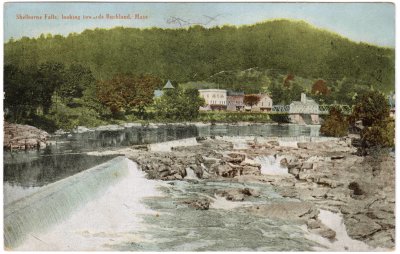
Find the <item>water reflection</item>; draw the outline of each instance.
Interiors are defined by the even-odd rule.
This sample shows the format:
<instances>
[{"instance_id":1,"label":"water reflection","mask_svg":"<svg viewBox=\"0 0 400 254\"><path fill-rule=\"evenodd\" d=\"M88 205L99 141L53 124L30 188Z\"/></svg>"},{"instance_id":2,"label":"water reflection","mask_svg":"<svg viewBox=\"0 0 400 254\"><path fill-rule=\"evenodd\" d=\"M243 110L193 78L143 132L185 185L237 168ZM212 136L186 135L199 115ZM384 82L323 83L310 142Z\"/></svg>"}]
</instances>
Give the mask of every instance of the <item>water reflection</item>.
<instances>
[{"instance_id":1,"label":"water reflection","mask_svg":"<svg viewBox=\"0 0 400 254\"><path fill-rule=\"evenodd\" d=\"M20 153L18 156L14 154L14 158L5 161L4 168L4 181L11 185L17 185L25 187L36 187L45 185L56 181L75 174L109 160L116 156L91 156L84 154L66 154L46 155L40 155L35 158L31 156L29 159L21 159L22 155Z\"/></svg>"}]
</instances>

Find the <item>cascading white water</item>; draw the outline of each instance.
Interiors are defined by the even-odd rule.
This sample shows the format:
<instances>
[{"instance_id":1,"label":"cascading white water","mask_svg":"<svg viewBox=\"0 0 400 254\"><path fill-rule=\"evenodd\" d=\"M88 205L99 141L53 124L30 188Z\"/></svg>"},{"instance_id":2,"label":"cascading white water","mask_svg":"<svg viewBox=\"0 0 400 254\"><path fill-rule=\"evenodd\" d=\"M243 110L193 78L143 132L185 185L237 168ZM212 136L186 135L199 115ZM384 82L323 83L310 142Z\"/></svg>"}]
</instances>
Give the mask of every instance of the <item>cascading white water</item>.
<instances>
[{"instance_id":1,"label":"cascading white water","mask_svg":"<svg viewBox=\"0 0 400 254\"><path fill-rule=\"evenodd\" d=\"M196 138L186 138L188 139L183 139L165 142L150 144L149 146L149 150L151 151L164 152L168 152L172 150L170 149L174 147L185 146L193 146L198 144Z\"/></svg>"},{"instance_id":2,"label":"cascading white water","mask_svg":"<svg viewBox=\"0 0 400 254\"><path fill-rule=\"evenodd\" d=\"M22 187L14 185L12 185L7 182L6 181L3 185L4 201L4 205L7 206L8 204L13 202L26 196L30 195L34 193L40 189L40 187Z\"/></svg>"},{"instance_id":3,"label":"cascading white water","mask_svg":"<svg viewBox=\"0 0 400 254\"><path fill-rule=\"evenodd\" d=\"M161 194L156 187L162 184L154 180L149 180L145 178L145 174L137 168L137 164L127 159L122 160L127 166L127 174L121 181L114 185L110 186L104 194L100 197L87 202L81 209L73 213L72 216L43 233L29 236L24 243L15 250L38 250L47 251L51 250L64 251L78 250L83 251L88 251L111 250L113 245L120 243L129 242L146 241L145 236L136 232L143 229L140 216L142 214L152 214L154 212L145 207L140 201L145 197L160 196Z\"/></svg>"},{"instance_id":4,"label":"cascading white water","mask_svg":"<svg viewBox=\"0 0 400 254\"><path fill-rule=\"evenodd\" d=\"M245 201L238 202L230 201L223 197L215 195L215 197L209 197L214 201L210 203L210 208L215 209L231 210L240 207L250 206L253 204L250 202L243 202Z\"/></svg>"},{"instance_id":5,"label":"cascading white water","mask_svg":"<svg viewBox=\"0 0 400 254\"><path fill-rule=\"evenodd\" d=\"M381 248L374 248L368 245L361 241L351 239L347 233L345 224L344 223L342 215L337 213L321 209L318 217L322 223L328 227L336 232L336 240L331 242L331 241L316 234L306 234L307 238L323 245L325 248L316 247L315 250L320 251L328 250L331 251L352 251L350 252L358 251L389 251Z\"/></svg>"},{"instance_id":6,"label":"cascading white water","mask_svg":"<svg viewBox=\"0 0 400 254\"><path fill-rule=\"evenodd\" d=\"M19 244L26 238L28 234L41 232L49 227L65 218L85 203L97 196L107 187L118 180L127 173L126 161L121 156L108 162L46 186L41 188L34 193L21 199L15 201L5 206L4 213L4 235L5 247L12 248Z\"/></svg>"},{"instance_id":7,"label":"cascading white water","mask_svg":"<svg viewBox=\"0 0 400 254\"><path fill-rule=\"evenodd\" d=\"M255 161L261 164L261 173L265 175L286 175L288 174L288 170L287 168L280 165L280 160L283 159L279 157L275 158L275 157L271 155L269 156L265 156L257 157L256 156Z\"/></svg>"},{"instance_id":8,"label":"cascading white water","mask_svg":"<svg viewBox=\"0 0 400 254\"><path fill-rule=\"evenodd\" d=\"M189 167L187 168L186 169L186 174L185 179L198 179L198 178L194 171Z\"/></svg>"},{"instance_id":9,"label":"cascading white water","mask_svg":"<svg viewBox=\"0 0 400 254\"><path fill-rule=\"evenodd\" d=\"M239 142L234 142L233 145L233 149L238 150L242 150L247 149L249 148L249 144L248 146L247 142L243 141L237 141Z\"/></svg>"},{"instance_id":10,"label":"cascading white water","mask_svg":"<svg viewBox=\"0 0 400 254\"><path fill-rule=\"evenodd\" d=\"M27 250L65 250L69 249L78 250L75 242L70 240L68 235L61 225L67 223L72 220L74 226L82 225L83 222L92 222L92 226L108 225L112 228L116 222L126 223L115 215L119 210L131 208L144 210L140 205L129 203L137 201L137 196L150 195L156 191L146 186L143 181L148 181L137 168L136 164L123 157L118 157L108 162L41 188L32 194L7 205L4 211L4 241L7 248L15 248ZM126 197L117 210L114 203L120 203L121 195ZM93 200L104 200L99 207ZM113 196L109 196L111 189L115 191ZM123 184L122 188L114 188ZM72 232L76 227L70 227ZM126 193L127 189L131 191Z\"/></svg>"}]
</instances>

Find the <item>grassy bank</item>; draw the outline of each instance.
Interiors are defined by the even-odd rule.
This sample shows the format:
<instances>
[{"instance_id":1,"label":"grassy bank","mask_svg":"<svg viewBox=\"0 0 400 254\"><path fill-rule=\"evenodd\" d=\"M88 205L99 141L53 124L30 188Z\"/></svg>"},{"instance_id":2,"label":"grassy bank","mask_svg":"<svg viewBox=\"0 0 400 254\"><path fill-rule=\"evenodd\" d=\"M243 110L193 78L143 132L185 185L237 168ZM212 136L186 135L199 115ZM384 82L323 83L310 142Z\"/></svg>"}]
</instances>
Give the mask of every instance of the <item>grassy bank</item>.
<instances>
[{"instance_id":1,"label":"grassy bank","mask_svg":"<svg viewBox=\"0 0 400 254\"><path fill-rule=\"evenodd\" d=\"M252 122L265 123L269 123L273 122L270 117L269 114L258 112L236 112L216 111L211 111L207 112L200 112L198 119L198 121L205 122L231 123L238 122Z\"/></svg>"}]
</instances>

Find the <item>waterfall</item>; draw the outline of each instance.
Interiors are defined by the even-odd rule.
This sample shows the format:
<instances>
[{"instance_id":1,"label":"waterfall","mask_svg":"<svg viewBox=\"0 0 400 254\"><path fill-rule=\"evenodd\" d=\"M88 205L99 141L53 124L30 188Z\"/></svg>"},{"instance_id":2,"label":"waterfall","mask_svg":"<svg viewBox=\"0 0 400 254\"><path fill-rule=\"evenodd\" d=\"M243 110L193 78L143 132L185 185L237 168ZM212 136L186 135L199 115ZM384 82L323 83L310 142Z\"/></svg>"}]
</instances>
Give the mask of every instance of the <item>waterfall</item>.
<instances>
[{"instance_id":1,"label":"waterfall","mask_svg":"<svg viewBox=\"0 0 400 254\"><path fill-rule=\"evenodd\" d=\"M276 157L271 155L269 156L263 156L255 158L255 161L261 164L261 173L265 175L286 175L288 174L288 170L286 167L282 167L280 164L280 160L284 158L279 158L281 157L274 158Z\"/></svg>"},{"instance_id":2,"label":"waterfall","mask_svg":"<svg viewBox=\"0 0 400 254\"><path fill-rule=\"evenodd\" d=\"M75 211L91 200L103 194L109 186L115 183L128 174L127 160L123 157L117 157L110 161L77 174L56 182L40 188L35 192L20 199L6 205L4 209L4 243L7 248L14 248L24 241L28 235L42 232L71 215Z\"/></svg>"},{"instance_id":3,"label":"waterfall","mask_svg":"<svg viewBox=\"0 0 400 254\"><path fill-rule=\"evenodd\" d=\"M322 223L328 227L336 232L336 240L332 242L327 239L320 236L316 234L306 234L307 238L323 245L326 248L320 248L316 247L315 250L320 251L327 251L325 250L334 251L348 251L352 252L357 251L388 251L388 249L378 248L374 248L361 241L351 239L347 233L346 227L344 223L342 215L339 213L334 213L330 211L321 209L318 217Z\"/></svg>"},{"instance_id":4,"label":"waterfall","mask_svg":"<svg viewBox=\"0 0 400 254\"><path fill-rule=\"evenodd\" d=\"M24 187L13 185L7 182L4 182L3 187L4 200L4 204L5 206L15 201L33 193L37 191L41 188L39 187Z\"/></svg>"},{"instance_id":5,"label":"waterfall","mask_svg":"<svg viewBox=\"0 0 400 254\"><path fill-rule=\"evenodd\" d=\"M188 167L186 169L186 174L185 179L199 179L195 173L192 168Z\"/></svg>"}]
</instances>

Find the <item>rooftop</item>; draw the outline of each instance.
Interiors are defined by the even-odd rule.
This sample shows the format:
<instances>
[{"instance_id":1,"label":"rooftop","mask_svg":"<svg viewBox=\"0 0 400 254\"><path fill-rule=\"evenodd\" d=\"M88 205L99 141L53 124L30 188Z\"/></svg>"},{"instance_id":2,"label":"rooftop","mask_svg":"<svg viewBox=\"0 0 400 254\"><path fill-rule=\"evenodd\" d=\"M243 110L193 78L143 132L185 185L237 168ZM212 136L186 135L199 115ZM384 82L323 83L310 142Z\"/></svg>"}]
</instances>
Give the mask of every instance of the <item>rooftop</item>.
<instances>
[{"instance_id":1,"label":"rooftop","mask_svg":"<svg viewBox=\"0 0 400 254\"><path fill-rule=\"evenodd\" d=\"M154 93L154 97L157 98L161 97L163 95L163 91L161 90L155 90Z\"/></svg>"},{"instance_id":2,"label":"rooftop","mask_svg":"<svg viewBox=\"0 0 400 254\"><path fill-rule=\"evenodd\" d=\"M244 92L238 91L240 92L232 91L227 91L227 95L230 96L243 96L244 94Z\"/></svg>"},{"instance_id":3,"label":"rooftop","mask_svg":"<svg viewBox=\"0 0 400 254\"><path fill-rule=\"evenodd\" d=\"M169 79L163 88L164 89L173 89L174 88L171 83Z\"/></svg>"}]
</instances>

